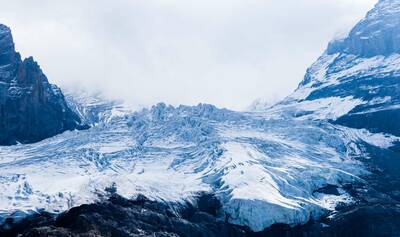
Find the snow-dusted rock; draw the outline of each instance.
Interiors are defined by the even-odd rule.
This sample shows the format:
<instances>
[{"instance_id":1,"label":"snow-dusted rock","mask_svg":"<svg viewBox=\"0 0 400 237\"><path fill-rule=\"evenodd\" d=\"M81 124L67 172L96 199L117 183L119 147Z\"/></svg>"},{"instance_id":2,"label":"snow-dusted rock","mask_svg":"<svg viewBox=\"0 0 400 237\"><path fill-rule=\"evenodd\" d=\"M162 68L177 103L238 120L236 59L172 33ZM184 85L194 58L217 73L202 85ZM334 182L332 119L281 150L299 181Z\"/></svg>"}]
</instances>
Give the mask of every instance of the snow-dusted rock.
<instances>
[{"instance_id":1,"label":"snow-dusted rock","mask_svg":"<svg viewBox=\"0 0 400 237\"><path fill-rule=\"evenodd\" d=\"M328 51L327 49L328 54L343 53L357 55L364 57L371 57L381 55L388 56L394 53L400 53L400 1L396 0L380 0L377 4L374 9L369 12L365 18L354 27L346 38L333 41L329 44Z\"/></svg>"},{"instance_id":2,"label":"snow-dusted rock","mask_svg":"<svg viewBox=\"0 0 400 237\"><path fill-rule=\"evenodd\" d=\"M400 0L381 0L353 29L346 38L331 42L326 51L308 70L303 80L295 92L278 105L275 109L296 108L298 117L311 117L315 119L329 119L339 124L361 129L366 128L373 132L382 132L400 135L400 76Z\"/></svg>"},{"instance_id":3,"label":"snow-dusted rock","mask_svg":"<svg viewBox=\"0 0 400 237\"><path fill-rule=\"evenodd\" d=\"M14 45L10 28L0 24L0 145L14 144L18 142L24 143L35 142L58 134L66 130L70 130L79 127L80 122L79 117L68 108L61 90L57 86L50 84L37 63L30 57L22 60L20 54L15 51Z\"/></svg>"}]
</instances>

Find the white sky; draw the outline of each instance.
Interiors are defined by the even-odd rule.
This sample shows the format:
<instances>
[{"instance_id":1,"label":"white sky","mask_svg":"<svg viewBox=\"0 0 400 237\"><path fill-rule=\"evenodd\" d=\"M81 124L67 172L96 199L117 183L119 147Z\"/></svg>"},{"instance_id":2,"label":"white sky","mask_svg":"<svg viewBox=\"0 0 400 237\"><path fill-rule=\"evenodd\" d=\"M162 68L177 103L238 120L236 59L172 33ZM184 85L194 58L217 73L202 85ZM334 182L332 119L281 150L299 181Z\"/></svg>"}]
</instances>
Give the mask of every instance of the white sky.
<instances>
[{"instance_id":1,"label":"white sky","mask_svg":"<svg viewBox=\"0 0 400 237\"><path fill-rule=\"evenodd\" d=\"M306 68L321 55L329 41L336 35L346 33L378 0L107 0L0 0L0 23L6 24L12 28L17 49L25 57L32 55L39 63L51 82L65 88L81 88L94 91L100 90L110 97L124 99L134 106L147 106L161 101L175 105L182 104L212 103L218 106L239 110L246 108L254 99L261 98L275 100L289 94L303 78Z\"/></svg>"}]
</instances>

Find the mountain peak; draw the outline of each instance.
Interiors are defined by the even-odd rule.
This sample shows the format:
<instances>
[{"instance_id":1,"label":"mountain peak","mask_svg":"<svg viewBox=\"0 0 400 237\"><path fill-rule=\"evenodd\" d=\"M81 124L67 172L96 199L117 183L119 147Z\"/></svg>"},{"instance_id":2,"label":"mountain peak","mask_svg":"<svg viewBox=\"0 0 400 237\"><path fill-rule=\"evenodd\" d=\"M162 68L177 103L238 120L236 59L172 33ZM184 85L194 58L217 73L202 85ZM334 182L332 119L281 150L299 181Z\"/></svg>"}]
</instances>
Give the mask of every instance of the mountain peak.
<instances>
[{"instance_id":1,"label":"mountain peak","mask_svg":"<svg viewBox=\"0 0 400 237\"><path fill-rule=\"evenodd\" d=\"M7 34L11 34L11 31L9 27L5 25L0 23L0 35Z\"/></svg>"},{"instance_id":2,"label":"mountain peak","mask_svg":"<svg viewBox=\"0 0 400 237\"><path fill-rule=\"evenodd\" d=\"M372 10L367 13L366 17L357 24L350 32L346 38L332 41L328 46L327 53L331 55L337 53L343 53L356 55L364 57L372 57L380 55L387 56L396 53L400 53L400 0L380 0Z\"/></svg>"},{"instance_id":3,"label":"mountain peak","mask_svg":"<svg viewBox=\"0 0 400 237\"><path fill-rule=\"evenodd\" d=\"M13 39L10 28L5 25L1 24L0 25L0 65L6 65L16 61L15 60L18 58L18 53L15 52L15 49Z\"/></svg>"},{"instance_id":4,"label":"mountain peak","mask_svg":"<svg viewBox=\"0 0 400 237\"><path fill-rule=\"evenodd\" d=\"M8 145L18 143L16 142L26 143L38 141L60 133L67 130L71 130L77 128L80 122L79 117L71 111L67 105L62 92L54 85L49 84L47 78L33 58L31 57L22 60L19 53L16 52L10 27L0 24L0 145Z\"/></svg>"},{"instance_id":5,"label":"mountain peak","mask_svg":"<svg viewBox=\"0 0 400 237\"><path fill-rule=\"evenodd\" d=\"M311 115L324 119L328 118L338 124L355 128L363 128L375 133L382 132L400 136L400 98L399 94L400 84L400 0L381 0L375 6L351 31L346 38L331 42L327 50L308 70L298 89L282 103L295 107L301 111L296 114Z\"/></svg>"}]
</instances>

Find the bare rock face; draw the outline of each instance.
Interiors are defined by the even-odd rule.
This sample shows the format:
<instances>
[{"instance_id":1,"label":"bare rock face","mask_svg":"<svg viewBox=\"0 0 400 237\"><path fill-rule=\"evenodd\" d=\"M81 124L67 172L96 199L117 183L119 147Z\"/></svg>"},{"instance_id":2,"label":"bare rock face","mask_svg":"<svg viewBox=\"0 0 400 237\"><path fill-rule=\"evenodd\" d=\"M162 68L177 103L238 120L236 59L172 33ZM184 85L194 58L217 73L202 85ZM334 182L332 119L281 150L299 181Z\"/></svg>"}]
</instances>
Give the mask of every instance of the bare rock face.
<instances>
[{"instance_id":1,"label":"bare rock face","mask_svg":"<svg viewBox=\"0 0 400 237\"><path fill-rule=\"evenodd\" d=\"M337 40L331 42L327 50L329 54L341 52L358 55L365 57L371 57L379 55L387 56L396 53L400 53L400 20L399 16L400 10L400 1L396 0L380 0L378 4L370 11L365 18L356 25L345 39Z\"/></svg>"},{"instance_id":2,"label":"bare rock face","mask_svg":"<svg viewBox=\"0 0 400 237\"><path fill-rule=\"evenodd\" d=\"M359 22L344 39L338 39L331 42L326 51L307 71L306 75L295 94L295 103L305 101L309 103L320 102L331 103L336 108L343 108L350 104L354 104L350 110L343 113L339 116L331 119L337 124L359 129L366 129L374 133L381 132L400 136L400 32L400 0L380 0L364 19ZM332 99L341 100L346 102L335 104Z\"/></svg>"},{"instance_id":3,"label":"bare rock face","mask_svg":"<svg viewBox=\"0 0 400 237\"><path fill-rule=\"evenodd\" d=\"M38 64L34 61L32 57L22 60L20 54L15 51L14 43L10 29L6 26L0 24L0 145L10 145L18 142L25 143L29 143L36 142L68 130L72 130L79 127L80 121L79 117L69 109L65 101L63 93L57 86L50 84Z\"/></svg>"}]
</instances>

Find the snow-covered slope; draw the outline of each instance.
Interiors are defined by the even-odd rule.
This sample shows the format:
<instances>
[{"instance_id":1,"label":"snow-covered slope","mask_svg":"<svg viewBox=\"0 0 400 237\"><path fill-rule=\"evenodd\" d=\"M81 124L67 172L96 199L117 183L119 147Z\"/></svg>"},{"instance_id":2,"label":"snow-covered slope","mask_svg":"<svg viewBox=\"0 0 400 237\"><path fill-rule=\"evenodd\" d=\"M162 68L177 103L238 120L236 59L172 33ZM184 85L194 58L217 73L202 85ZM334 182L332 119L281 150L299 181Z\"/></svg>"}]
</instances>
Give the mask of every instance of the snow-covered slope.
<instances>
[{"instance_id":1,"label":"snow-covered slope","mask_svg":"<svg viewBox=\"0 0 400 237\"><path fill-rule=\"evenodd\" d=\"M400 77L400 0L381 0L367 15L364 19L356 25L346 38L332 41L323 55L308 69L305 77L296 91L280 104L279 108L296 107L300 115L311 115L321 119L330 119L336 121L336 123L356 128L366 128L373 132L385 132L400 135Z\"/></svg>"},{"instance_id":2,"label":"snow-covered slope","mask_svg":"<svg viewBox=\"0 0 400 237\"><path fill-rule=\"evenodd\" d=\"M89 203L98 199L100 194L104 194L107 187L116 187L118 193L130 199L141 193L155 199L172 202L183 203L203 191L215 193L222 202L226 218L232 223L249 226L257 232L274 223L298 224L307 222L311 217L317 217L327 210L334 210L336 203L351 202L351 197L342 190L339 196L314 192L328 184L341 186L345 182L361 181L360 177L368 173L357 159L363 151L356 145L363 141L386 148L398 138L334 126L324 122L289 120L267 120L259 114L250 114L234 112L207 105L173 107L160 104L149 109L123 116L117 116L106 122L102 122L89 130L68 132L35 144L0 147L0 209L4 217L19 211L27 212L43 209L53 212L59 212L84 203Z\"/></svg>"},{"instance_id":3,"label":"snow-covered slope","mask_svg":"<svg viewBox=\"0 0 400 237\"><path fill-rule=\"evenodd\" d=\"M80 118L83 124L94 126L100 123L106 122L116 116L121 116L133 112L133 109L122 101L119 101L107 99L100 93L89 93L82 90L76 91L69 89L64 92L66 100L68 105Z\"/></svg>"}]
</instances>

